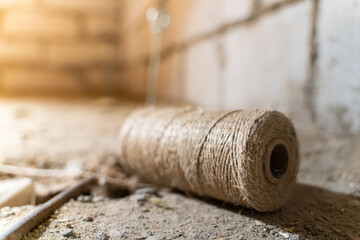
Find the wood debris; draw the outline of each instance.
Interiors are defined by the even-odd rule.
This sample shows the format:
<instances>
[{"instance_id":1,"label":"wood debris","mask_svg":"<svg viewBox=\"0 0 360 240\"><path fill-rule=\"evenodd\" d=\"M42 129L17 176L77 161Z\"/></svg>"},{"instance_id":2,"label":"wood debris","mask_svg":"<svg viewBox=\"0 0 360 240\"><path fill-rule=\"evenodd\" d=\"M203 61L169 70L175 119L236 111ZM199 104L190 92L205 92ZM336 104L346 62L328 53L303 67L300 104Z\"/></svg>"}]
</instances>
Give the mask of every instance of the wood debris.
<instances>
[{"instance_id":1,"label":"wood debris","mask_svg":"<svg viewBox=\"0 0 360 240\"><path fill-rule=\"evenodd\" d=\"M34 186L32 180L29 178L14 178L16 179L11 179L0 181L0 208L7 206L11 207L13 206L17 206L28 205L32 203L34 199L35 194L34 191Z\"/></svg>"}]
</instances>

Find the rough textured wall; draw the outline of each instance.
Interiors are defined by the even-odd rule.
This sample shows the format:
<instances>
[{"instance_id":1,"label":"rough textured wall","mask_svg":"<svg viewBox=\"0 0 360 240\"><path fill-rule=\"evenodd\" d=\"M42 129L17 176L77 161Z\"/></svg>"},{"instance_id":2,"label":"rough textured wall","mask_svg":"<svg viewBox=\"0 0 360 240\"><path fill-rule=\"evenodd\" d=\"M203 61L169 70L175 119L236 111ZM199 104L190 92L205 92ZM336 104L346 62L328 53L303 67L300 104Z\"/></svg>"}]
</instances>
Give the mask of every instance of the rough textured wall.
<instances>
[{"instance_id":1,"label":"rough textured wall","mask_svg":"<svg viewBox=\"0 0 360 240\"><path fill-rule=\"evenodd\" d=\"M315 83L316 90L315 95L316 115L319 121L332 131L348 133L355 132L360 132L360 30L360 0L346 0L342 1L332 0L320 1L318 14L317 29L316 35L318 57L316 62Z\"/></svg>"},{"instance_id":2,"label":"rough textured wall","mask_svg":"<svg viewBox=\"0 0 360 240\"><path fill-rule=\"evenodd\" d=\"M118 74L118 42L119 9L120 1L113 0L0 0L0 92L7 94L41 93L50 94L103 94L119 87Z\"/></svg>"},{"instance_id":3,"label":"rough textured wall","mask_svg":"<svg viewBox=\"0 0 360 240\"><path fill-rule=\"evenodd\" d=\"M219 1L215 0L167 0L167 7L172 21L169 29L164 33L163 54L160 71L159 96L161 100L172 101L190 102L214 108L274 108L285 112L295 120L295 124L319 123L330 132L360 132L360 126L359 91L360 77L359 28L360 0L238 0ZM150 33L145 16L146 9L157 4L157 0L143 0L140 8L131 4L132 0L125 0L125 16L126 23L123 27L124 36L122 46L125 52L124 61L128 67L122 74L129 93L143 97L145 92Z\"/></svg>"},{"instance_id":4,"label":"rough textured wall","mask_svg":"<svg viewBox=\"0 0 360 240\"><path fill-rule=\"evenodd\" d=\"M275 108L286 112L290 115L308 120L310 115L306 109L305 90L308 79L309 62L311 53L312 21L314 2L308 0L298 1L268 1L248 0L244 1L232 0L221 1L213 0L186 0L182 1L168 0L167 6L171 19L171 24L164 34L163 53L160 73L159 96L160 100L189 102L213 108ZM150 34L145 15L146 9L150 6L156 6L156 1L149 1L141 8L127 8L125 19L129 19L123 30L127 34L123 41L123 48L128 50L128 54L124 54L125 60L130 66L124 77L124 81L128 83L129 91L140 96L144 94L146 82L146 61L149 51L149 40ZM131 6L131 0L125 6ZM132 29L130 35L128 29Z\"/></svg>"}]
</instances>

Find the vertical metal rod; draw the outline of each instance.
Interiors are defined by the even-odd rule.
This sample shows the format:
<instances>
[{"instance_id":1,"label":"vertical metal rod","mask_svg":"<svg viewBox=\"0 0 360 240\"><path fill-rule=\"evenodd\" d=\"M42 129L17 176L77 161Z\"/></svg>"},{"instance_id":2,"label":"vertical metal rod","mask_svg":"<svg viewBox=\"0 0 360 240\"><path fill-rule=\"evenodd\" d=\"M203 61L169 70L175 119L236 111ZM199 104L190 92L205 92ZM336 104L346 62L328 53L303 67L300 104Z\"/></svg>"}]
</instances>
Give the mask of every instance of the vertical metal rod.
<instances>
[{"instance_id":1,"label":"vertical metal rod","mask_svg":"<svg viewBox=\"0 0 360 240\"><path fill-rule=\"evenodd\" d=\"M148 72L147 90L146 103L149 105L156 105L157 103L157 99L158 83L160 68L161 57L162 39L162 35L161 33L159 34L153 34L151 38L150 54Z\"/></svg>"},{"instance_id":2,"label":"vertical metal rod","mask_svg":"<svg viewBox=\"0 0 360 240\"><path fill-rule=\"evenodd\" d=\"M157 101L158 84L160 68L161 61L162 43L163 31L168 27L170 23L170 19L167 13L165 8L165 4L166 0L161 0L157 9L153 8L148 9L147 14L147 18L149 22L152 35L151 38L149 58L148 73L147 85L146 98L146 103L149 105L156 105Z\"/></svg>"}]
</instances>

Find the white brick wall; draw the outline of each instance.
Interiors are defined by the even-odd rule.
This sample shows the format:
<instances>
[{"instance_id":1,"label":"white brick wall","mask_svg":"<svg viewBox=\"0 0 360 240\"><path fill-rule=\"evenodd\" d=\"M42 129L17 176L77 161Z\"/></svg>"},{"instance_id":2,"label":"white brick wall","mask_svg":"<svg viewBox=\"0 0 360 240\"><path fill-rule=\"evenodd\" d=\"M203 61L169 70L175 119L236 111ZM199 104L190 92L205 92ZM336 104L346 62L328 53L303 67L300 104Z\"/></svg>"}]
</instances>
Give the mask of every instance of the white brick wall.
<instances>
[{"instance_id":1,"label":"white brick wall","mask_svg":"<svg viewBox=\"0 0 360 240\"><path fill-rule=\"evenodd\" d=\"M326 126L329 130L333 131L346 133L351 132L360 132L360 30L360 0L354 0L338 1L336 0L320 1L317 29L318 54L316 86L316 108L317 116L322 125Z\"/></svg>"},{"instance_id":2,"label":"white brick wall","mask_svg":"<svg viewBox=\"0 0 360 240\"><path fill-rule=\"evenodd\" d=\"M224 24L235 21L238 21L250 17L251 15L252 10L254 10L253 7L255 1L253 0L244 1L234 0L224 0L223 3L221 14L221 22Z\"/></svg>"},{"instance_id":3,"label":"white brick wall","mask_svg":"<svg viewBox=\"0 0 360 240\"><path fill-rule=\"evenodd\" d=\"M213 0L180 0L169 0L167 3L167 10L171 17L171 27L164 32L164 49L175 45L180 44L208 33L217 29L225 24L232 22L246 19L251 15L253 8L253 0L227 0L223 1ZM150 31L146 17L146 12L148 8L157 6L157 1L153 0L134 1L128 0L124 2L123 30L124 38L122 43L123 45L125 57L129 62L133 62L140 58L149 52Z\"/></svg>"},{"instance_id":4,"label":"white brick wall","mask_svg":"<svg viewBox=\"0 0 360 240\"><path fill-rule=\"evenodd\" d=\"M218 107L219 105L219 69L218 58L214 41L207 41L196 44L190 48L185 52L184 73L184 79L180 79L184 82L184 89L183 96L186 101L208 107Z\"/></svg>"},{"instance_id":5,"label":"white brick wall","mask_svg":"<svg viewBox=\"0 0 360 240\"><path fill-rule=\"evenodd\" d=\"M172 26L166 33L165 40L165 44L179 43L194 37L211 31L220 25L220 8L222 5L222 1L212 0L196 0L198 1L187 0L181 1L171 0L168 5L168 10L171 15L171 21Z\"/></svg>"},{"instance_id":6,"label":"white brick wall","mask_svg":"<svg viewBox=\"0 0 360 240\"><path fill-rule=\"evenodd\" d=\"M159 84L158 95L160 101L166 101L177 102L180 100L184 100L182 94L185 82L184 70L184 61L185 55L184 53L180 54L175 53L165 59L161 63L159 77Z\"/></svg>"},{"instance_id":7,"label":"white brick wall","mask_svg":"<svg viewBox=\"0 0 360 240\"><path fill-rule=\"evenodd\" d=\"M305 88L307 77L311 23L312 6L310 1L303 1L276 12L272 13L263 17L253 24L235 29L226 33L226 39L225 44L227 62L225 71L226 76L225 93L224 98L226 107L231 108L273 108L290 113L304 108L304 92L298 90Z\"/></svg>"},{"instance_id":8,"label":"white brick wall","mask_svg":"<svg viewBox=\"0 0 360 240\"><path fill-rule=\"evenodd\" d=\"M330 131L360 133L360 85L360 27L360 0L222 0L167 0L167 6L171 19L171 24L164 34L163 48L166 54L161 63L159 89L159 98L163 100L191 102L213 108L275 108L285 112L296 118L308 116L309 106L305 104L306 99L314 105L315 120ZM102 93L108 88L125 89L124 94L144 98L146 86L147 70L146 60L149 54L150 32L145 15L147 8L157 5L158 0L40 0L12 0L0 2L1 17L0 26L0 66L1 70L0 81L7 91L21 91L21 79L30 76L23 89L58 89L68 91L82 82ZM314 64L310 59L313 49L318 54ZM315 87L312 92L305 89L312 83ZM318 1L318 14L313 10ZM314 26L316 38L312 38Z\"/></svg>"},{"instance_id":9,"label":"white brick wall","mask_svg":"<svg viewBox=\"0 0 360 240\"><path fill-rule=\"evenodd\" d=\"M191 102L209 107L244 108L265 107L278 109L292 114L304 108L304 91L292 91L305 88L309 66L312 5L311 0L304 0L263 15L248 23L240 23L251 17L254 12L255 2L250 0L246 1L227 0L222 2L203 0L192 1L188 0L180 1L170 0L166 6L171 18L171 26L164 34L164 51L170 46L181 46L186 42L186 48L172 53L163 60L160 73L159 93L160 99ZM126 63L138 63L146 58L149 52L150 34L145 17L147 7L157 4L150 0L144 2L141 8L130 7L124 22L123 34L125 42L122 53ZM218 33L216 31L226 26L234 23L239 25ZM268 7L279 2L262 0L263 7Z\"/></svg>"},{"instance_id":10,"label":"white brick wall","mask_svg":"<svg viewBox=\"0 0 360 240\"><path fill-rule=\"evenodd\" d=\"M224 25L234 21L244 20L251 15L253 8L253 0L240 1L236 0L227 0L223 1L213 0L184 0L180 1L174 0L170 0L168 4L168 11L171 17L171 28L165 32L164 41L164 48L168 47L168 46L181 43L185 41L188 41L215 30Z\"/></svg>"},{"instance_id":11,"label":"white brick wall","mask_svg":"<svg viewBox=\"0 0 360 240\"><path fill-rule=\"evenodd\" d=\"M306 124L311 121L311 112L315 116L314 120L330 132L360 132L360 59L360 0L237 0L218 1L214 0L169 0L167 8L171 18L170 28L164 33L164 49L166 54L161 66L160 75L159 97L163 100L172 100L191 102L210 107L233 108L274 108L285 112L294 119L296 125L301 122ZM131 15L125 17L123 61L133 66L132 73L136 62L144 71L144 62L149 51L150 34L145 17L146 8L156 5L157 0L145 0L144 4L127 2L123 12L130 8ZM131 89L144 88L135 84L146 84L138 79L132 83ZM125 82L131 81L131 74L128 74Z\"/></svg>"}]
</instances>

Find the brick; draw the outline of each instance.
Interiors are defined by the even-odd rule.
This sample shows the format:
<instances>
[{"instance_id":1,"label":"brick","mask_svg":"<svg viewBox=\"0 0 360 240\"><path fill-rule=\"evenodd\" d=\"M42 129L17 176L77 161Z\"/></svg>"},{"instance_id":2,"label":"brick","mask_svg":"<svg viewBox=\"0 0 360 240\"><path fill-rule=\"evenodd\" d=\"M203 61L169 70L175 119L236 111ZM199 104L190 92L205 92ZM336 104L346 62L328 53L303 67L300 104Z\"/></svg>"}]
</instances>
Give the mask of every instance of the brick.
<instances>
[{"instance_id":1,"label":"brick","mask_svg":"<svg viewBox=\"0 0 360 240\"><path fill-rule=\"evenodd\" d=\"M113 36L118 37L116 36L117 32L117 26L116 19L108 18L91 17L86 20L85 25L85 29L86 33L92 36Z\"/></svg>"},{"instance_id":2,"label":"brick","mask_svg":"<svg viewBox=\"0 0 360 240\"><path fill-rule=\"evenodd\" d=\"M0 208L7 206L11 207L16 206L28 205L31 204L35 196L34 187L31 179L29 178L17 178L19 179L14 179L4 180L0 181Z\"/></svg>"},{"instance_id":3,"label":"brick","mask_svg":"<svg viewBox=\"0 0 360 240\"><path fill-rule=\"evenodd\" d=\"M187 102L198 104L207 107L219 107L219 93L218 89L220 81L220 72L216 45L214 41L210 40L195 45L188 49L184 61L184 79L181 80L184 81L184 97Z\"/></svg>"},{"instance_id":4,"label":"brick","mask_svg":"<svg viewBox=\"0 0 360 240\"><path fill-rule=\"evenodd\" d=\"M224 100L226 108L268 108L281 110L289 114L296 112L304 108L305 96L304 90L307 79L308 64L310 49L311 17L312 11L312 5L310 1L303 1L270 14L263 16L255 23L237 28L230 31L225 35L226 62L224 71L226 76L224 94L220 97Z\"/></svg>"},{"instance_id":5,"label":"brick","mask_svg":"<svg viewBox=\"0 0 360 240\"><path fill-rule=\"evenodd\" d=\"M50 45L50 63L55 65L76 66L80 66L90 64L105 64L113 62L116 58L116 46L99 42L97 43L83 43L79 42L77 43L58 43Z\"/></svg>"},{"instance_id":6,"label":"brick","mask_svg":"<svg viewBox=\"0 0 360 240\"><path fill-rule=\"evenodd\" d=\"M5 35L15 35L35 37L44 36L67 37L71 36L71 37L75 36L78 32L79 28L75 20L68 16L57 16L44 14L33 12L22 12L10 11L5 14L3 21L3 26L2 33Z\"/></svg>"},{"instance_id":7,"label":"brick","mask_svg":"<svg viewBox=\"0 0 360 240\"><path fill-rule=\"evenodd\" d=\"M92 68L88 70L85 73L84 79L86 80L88 88L93 94L100 95L107 95L112 94L118 92L120 88L119 77L118 69L108 68Z\"/></svg>"},{"instance_id":8,"label":"brick","mask_svg":"<svg viewBox=\"0 0 360 240\"><path fill-rule=\"evenodd\" d=\"M6 0L4 1L0 1L0 10L4 10L19 9L31 9L35 7L36 5L36 0Z\"/></svg>"},{"instance_id":9,"label":"brick","mask_svg":"<svg viewBox=\"0 0 360 240\"><path fill-rule=\"evenodd\" d=\"M179 53L175 53L164 59L161 63L160 67L158 93L158 97L160 101L171 102L177 102L181 100L183 84L183 76L181 60L182 56L181 57Z\"/></svg>"},{"instance_id":10,"label":"brick","mask_svg":"<svg viewBox=\"0 0 360 240\"><path fill-rule=\"evenodd\" d=\"M146 18L146 11L151 7L157 6L157 0L146 0L138 1L128 0L124 0L122 7L120 10L121 16L121 38L119 43L121 58L126 61L132 63L141 59L144 59L149 53L151 34L148 22Z\"/></svg>"},{"instance_id":11,"label":"brick","mask_svg":"<svg viewBox=\"0 0 360 240\"><path fill-rule=\"evenodd\" d=\"M248 0L244 1L232 0L219 1L215 0L200 0L196 1L188 0L180 1L174 0L170 0L168 10L171 17L171 24L169 28L165 33L165 38L164 42L165 47L174 44L178 44L185 41L196 38L197 36L205 34L215 30L221 26L234 21L240 21L245 19L251 15L253 0Z\"/></svg>"},{"instance_id":12,"label":"brick","mask_svg":"<svg viewBox=\"0 0 360 240\"><path fill-rule=\"evenodd\" d=\"M360 88L360 47L359 43L360 39L360 30L359 26L360 20L360 2L356 0L344 1L329 0L327 1L320 1L318 17L317 30L318 55L317 66L317 73L315 81L316 89L316 93L315 104L318 121L324 126L327 131L340 133L360 133L360 127Z\"/></svg>"},{"instance_id":13,"label":"brick","mask_svg":"<svg viewBox=\"0 0 360 240\"><path fill-rule=\"evenodd\" d=\"M26 69L22 68L12 69L6 68L3 74L2 89L4 93L11 94L77 94L82 93L83 89L80 88L78 76L76 74L68 73L62 71L52 70L47 70L32 68L34 69Z\"/></svg>"},{"instance_id":14,"label":"brick","mask_svg":"<svg viewBox=\"0 0 360 240\"><path fill-rule=\"evenodd\" d=\"M222 26L231 22L243 20L250 16L252 11L253 0L245 1L231 0L227 0L220 2L216 0L197 0L199 1L185 0L180 1L174 0L169 0L167 4L167 10L169 13L171 21L169 28L165 30L164 35L163 48L165 49L170 46L177 45L213 31ZM125 1L123 18L123 33L125 45L124 49L132 49L124 57L130 61L135 61L135 59L143 58L149 51L148 47L150 43L150 38L151 34L146 17L146 10L153 6L157 6L155 0L148 0L140 2Z\"/></svg>"},{"instance_id":15,"label":"brick","mask_svg":"<svg viewBox=\"0 0 360 240\"><path fill-rule=\"evenodd\" d=\"M221 21L221 17L220 15L222 3L221 1L213 0L200 0L196 1L188 0L179 1L175 0L170 0L168 3L168 10L170 14L171 18L171 24L169 28L165 33L164 44L166 46L183 42L195 37L196 36L204 34L213 30L219 26Z\"/></svg>"},{"instance_id":16,"label":"brick","mask_svg":"<svg viewBox=\"0 0 360 240\"><path fill-rule=\"evenodd\" d=\"M42 2L43 6L49 8L59 10L68 10L81 12L85 14L96 13L103 13L107 14L111 13L114 14L117 9L116 10L117 2L119 0L59 0L43 0Z\"/></svg>"},{"instance_id":17,"label":"brick","mask_svg":"<svg viewBox=\"0 0 360 240\"><path fill-rule=\"evenodd\" d=\"M146 17L146 11L151 7L156 7L157 5L157 0L144 0L140 1L128 0L123 0L122 3L120 10L119 8L122 17L122 21L121 22L126 30L129 28L134 28L132 27L137 26L148 23L147 22Z\"/></svg>"},{"instance_id":18,"label":"brick","mask_svg":"<svg viewBox=\"0 0 360 240\"><path fill-rule=\"evenodd\" d=\"M221 18L222 24L224 24L235 21L243 20L251 16L253 8L254 0L247 0L243 1L235 0L224 0L222 8L225 10L221 11Z\"/></svg>"},{"instance_id":19,"label":"brick","mask_svg":"<svg viewBox=\"0 0 360 240\"><path fill-rule=\"evenodd\" d=\"M120 73L120 78L123 83L124 95L134 97L134 98L143 100L145 97L146 91L147 71L147 67L143 65L141 66L138 65L137 67L132 67Z\"/></svg>"},{"instance_id":20,"label":"brick","mask_svg":"<svg viewBox=\"0 0 360 240\"><path fill-rule=\"evenodd\" d=\"M121 54L122 58L129 62L134 62L138 61L143 60L149 55L151 38L150 32L146 30L141 31L137 31L137 30L133 28L126 32L125 39L124 39L120 42L119 47L122 49L118 52Z\"/></svg>"},{"instance_id":21,"label":"brick","mask_svg":"<svg viewBox=\"0 0 360 240\"><path fill-rule=\"evenodd\" d=\"M37 44L32 42L18 41L8 41L0 40L0 63L31 63L44 61L44 57L42 53L42 47Z\"/></svg>"}]
</instances>

